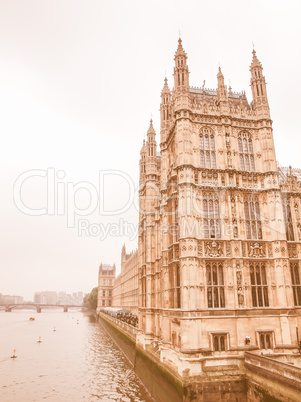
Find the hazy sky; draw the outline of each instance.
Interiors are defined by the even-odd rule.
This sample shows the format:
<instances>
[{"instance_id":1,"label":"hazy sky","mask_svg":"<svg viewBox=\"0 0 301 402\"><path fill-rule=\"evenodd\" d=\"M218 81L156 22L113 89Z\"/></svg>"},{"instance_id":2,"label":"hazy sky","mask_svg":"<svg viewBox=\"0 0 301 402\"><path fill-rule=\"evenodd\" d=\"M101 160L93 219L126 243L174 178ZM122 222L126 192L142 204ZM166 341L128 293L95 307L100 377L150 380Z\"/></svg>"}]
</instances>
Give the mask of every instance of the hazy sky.
<instances>
[{"instance_id":1,"label":"hazy sky","mask_svg":"<svg viewBox=\"0 0 301 402\"><path fill-rule=\"evenodd\" d=\"M301 137L300 131L301 89L300 23L301 1L183 1L17 0L0 0L0 128L2 143L0 154L1 171L0 294L22 294L32 300L34 291L44 290L89 291L97 284L99 262L120 265L120 251L124 242L129 251L137 247L137 239L133 234L138 222L138 212L132 202L138 181L139 152L152 114L155 128L159 135L159 104L165 73L172 88L173 59L180 30L190 69L190 85L199 86L206 80L206 87L216 88L219 62L228 86L230 80L233 92L244 90L251 101L249 66L252 58L252 41L263 66L272 118L277 158L283 166L301 167L300 155ZM74 208L88 209L85 217L72 214ZM112 170L124 172L123 176L106 172ZM121 210L113 216L109 211Z\"/></svg>"}]
</instances>

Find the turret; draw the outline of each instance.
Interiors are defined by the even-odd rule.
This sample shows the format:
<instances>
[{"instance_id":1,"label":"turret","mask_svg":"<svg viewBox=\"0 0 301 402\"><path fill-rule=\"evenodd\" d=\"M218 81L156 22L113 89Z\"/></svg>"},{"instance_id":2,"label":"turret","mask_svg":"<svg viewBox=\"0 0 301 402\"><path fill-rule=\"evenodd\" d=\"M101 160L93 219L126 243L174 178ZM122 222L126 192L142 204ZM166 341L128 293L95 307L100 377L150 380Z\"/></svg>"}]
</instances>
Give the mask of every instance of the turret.
<instances>
[{"instance_id":1,"label":"turret","mask_svg":"<svg viewBox=\"0 0 301 402\"><path fill-rule=\"evenodd\" d=\"M123 267L124 262L125 264L126 258L126 248L125 243L122 248L121 255L121 267Z\"/></svg>"},{"instance_id":2,"label":"turret","mask_svg":"<svg viewBox=\"0 0 301 402\"><path fill-rule=\"evenodd\" d=\"M187 63L187 56L182 46L182 42L181 38L179 38L178 43L178 47L174 58L175 62L174 73L174 87L176 92L183 92L181 93L189 92L189 73Z\"/></svg>"},{"instance_id":3,"label":"turret","mask_svg":"<svg viewBox=\"0 0 301 402\"><path fill-rule=\"evenodd\" d=\"M161 121L161 142L163 142L166 140L166 136L169 128L172 117L171 92L168 85L167 80L167 78L165 78L163 88L161 92L161 103L160 107Z\"/></svg>"},{"instance_id":4,"label":"turret","mask_svg":"<svg viewBox=\"0 0 301 402\"><path fill-rule=\"evenodd\" d=\"M250 67L251 77L251 86L253 98L254 107L257 112L257 114L261 117L265 116L270 117L267 95L265 78L262 73L263 69L261 64L257 57L255 50L252 51L253 55L252 62Z\"/></svg>"},{"instance_id":5,"label":"turret","mask_svg":"<svg viewBox=\"0 0 301 402\"><path fill-rule=\"evenodd\" d=\"M140 167L140 183L144 182L145 180L145 176L146 170L145 166L146 162L146 149L145 140L143 140L143 144L140 153L140 163L139 161Z\"/></svg>"},{"instance_id":6,"label":"turret","mask_svg":"<svg viewBox=\"0 0 301 402\"><path fill-rule=\"evenodd\" d=\"M217 73L218 84L218 88L217 92L218 100L221 101L226 101L227 99L227 91L226 87L224 83L224 77L221 71L221 69L219 66L218 75Z\"/></svg>"},{"instance_id":7,"label":"turret","mask_svg":"<svg viewBox=\"0 0 301 402\"><path fill-rule=\"evenodd\" d=\"M147 133L147 137L146 150L147 150L146 157L146 161L148 162L153 160L154 158L156 161L156 148L157 146L155 137L156 135L154 128L153 129L152 118L150 121L150 125Z\"/></svg>"}]
</instances>

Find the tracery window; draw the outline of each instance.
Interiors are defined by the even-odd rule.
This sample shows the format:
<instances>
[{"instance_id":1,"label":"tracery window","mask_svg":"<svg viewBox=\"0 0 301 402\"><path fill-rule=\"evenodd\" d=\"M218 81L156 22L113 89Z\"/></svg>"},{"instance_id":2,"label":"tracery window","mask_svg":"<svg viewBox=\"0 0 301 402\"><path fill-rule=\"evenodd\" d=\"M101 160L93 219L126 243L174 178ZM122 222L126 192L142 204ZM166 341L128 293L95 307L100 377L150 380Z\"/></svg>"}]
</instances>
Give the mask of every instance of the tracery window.
<instances>
[{"instance_id":1,"label":"tracery window","mask_svg":"<svg viewBox=\"0 0 301 402\"><path fill-rule=\"evenodd\" d=\"M141 303L142 307L146 307L146 281L145 270L145 266L143 266L142 269L141 286Z\"/></svg>"},{"instance_id":2,"label":"tracery window","mask_svg":"<svg viewBox=\"0 0 301 402\"><path fill-rule=\"evenodd\" d=\"M214 335L213 336L213 350L216 351L221 352L226 350L226 334L216 334Z\"/></svg>"},{"instance_id":3,"label":"tracery window","mask_svg":"<svg viewBox=\"0 0 301 402\"><path fill-rule=\"evenodd\" d=\"M241 170L248 171L255 171L254 154L252 140L249 134L245 132L242 132L238 137L238 146L239 150L240 166Z\"/></svg>"},{"instance_id":4,"label":"tracery window","mask_svg":"<svg viewBox=\"0 0 301 402\"><path fill-rule=\"evenodd\" d=\"M176 266L170 267L169 272L170 292L170 308L181 308L181 304L180 283L180 266L178 265Z\"/></svg>"},{"instance_id":5,"label":"tracery window","mask_svg":"<svg viewBox=\"0 0 301 402\"><path fill-rule=\"evenodd\" d=\"M209 194L204 194L202 199L203 219L203 233L205 238L221 238L220 222L219 205L219 200L217 195Z\"/></svg>"},{"instance_id":6,"label":"tracery window","mask_svg":"<svg viewBox=\"0 0 301 402\"><path fill-rule=\"evenodd\" d=\"M213 131L207 128L203 128L200 132L200 153L201 167L204 168L211 168L215 169L216 167L216 163L215 142L214 135Z\"/></svg>"},{"instance_id":7,"label":"tracery window","mask_svg":"<svg viewBox=\"0 0 301 402\"><path fill-rule=\"evenodd\" d=\"M257 198L252 196L248 197L246 196L244 199L245 223L246 221L246 235L247 239L262 239L262 231L260 209L259 202Z\"/></svg>"},{"instance_id":8,"label":"tracery window","mask_svg":"<svg viewBox=\"0 0 301 402\"><path fill-rule=\"evenodd\" d=\"M252 301L253 307L269 307L268 291L265 263L263 262L251 262L249 266L250 268L251 289L252 297Z\"/></svg>"},{"instance_id":9,"label":"tracery window","mask_svg":"<svg viewBox=\"0 0 301 402\"><path fill-rule=\"evenodd\" d=\"M206 261L207 296L208 308L224 308L225 306L224 280L223 269L223 263L220 261Z\"/></svg>"},{"instance_id":10,"label":"tracery window","mask_svg":"<svg viewBox=\"0 0 301 402\"><path fill-rule=\"evenodd\" d=\"M293 294L294 298L294 302L295 306L301 306L301 283L300 278L299 263L297 262L291 262L290 265L291 274L292 282Z\"/></svg>"},{"instance_id":11,"label":"tracery window","mask_svg":"<svg viewBox=\"0 0 301 402\"><path fill-rule=\"evenodd\" d=\"M264 333L259 333L260 349L265 349L263 350L272 349L272 333L270 332L262 332Z\"/></svg>"},{"instance_id":12,"label":"tracery window","mask_svg":"<svg viewBox=\"0 0 301 402\"><path fill-rule=\"evenodd\" d=\"M180 280L180 267L181 266L177 265L176 270L176 304L175 304L177 308L181 308L181 300L180 285L181 281Z\"/></svg>"},{"instance_id":13,"label":"tracery window","mask_svg":"<svg viewBox=\"0 0 301 402\"><path fill-rule=\"evenodd\" d=\"M292 218L291 211L290 202L290 198L283 198L282 201L284 217L284 221L285 223L287 240L290 241L294 241L294 235Z\"/></svg>"},{"instance_id":14,"label":"tracery window","mask_svg":"<svg viewBox=\"0 0 301 402\"><path fill-rule=\"evenodd\" d=\"M175 241L178 242L179 240L179 227L178 210L178 206L176 203L175 208Z\"/></svg>"}]
</instances>

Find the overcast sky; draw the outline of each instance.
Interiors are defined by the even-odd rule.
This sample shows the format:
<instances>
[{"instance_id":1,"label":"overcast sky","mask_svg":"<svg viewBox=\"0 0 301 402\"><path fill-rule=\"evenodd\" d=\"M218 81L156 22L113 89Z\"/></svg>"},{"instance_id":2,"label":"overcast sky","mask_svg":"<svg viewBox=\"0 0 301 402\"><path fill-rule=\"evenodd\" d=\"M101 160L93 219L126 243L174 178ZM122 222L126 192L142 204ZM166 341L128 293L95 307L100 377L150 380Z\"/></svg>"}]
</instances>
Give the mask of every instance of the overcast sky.
<instances>
[{"instance_id":1,"label":"overcast sky","mask_svg":"<svg viewBox=\"0 0 301 402\"><path fill-rule=\"evenodd\" d=\"M301 1L185 1L15 0L0 0L0 128L2 143L0 154L1 173L0 280L0 294L21 294L27 299L32 299L34 291L46 290L89 291L97 285L98 267L101 262L120 266L120 251L124 242L129 252L137 247L137 239L133 233L138 223L138 213L132 201L134 188L138 183L139 152L152 114L155 128L159 135L159 102L165 74L173 87L173 59L180 31L190 70L190 85L201 87L205 79L207 88L216 88L219 62L227 85L230 79L233 92L244 90L251 101L249 66L252 58L252 41L263 66L273 124L277 159L284 166L301 167L300 157L301 63L300 50L301 26L300 21ZM79 217L71 213L74 208L88 209L89 204L96 211ZM99 204L104 211L121 211L115 215L100 215ZM104 171L123 171L123 176L117 174L104 176ZM99 175L104 179L99 186Z\"/></svg>"}]
</instances>

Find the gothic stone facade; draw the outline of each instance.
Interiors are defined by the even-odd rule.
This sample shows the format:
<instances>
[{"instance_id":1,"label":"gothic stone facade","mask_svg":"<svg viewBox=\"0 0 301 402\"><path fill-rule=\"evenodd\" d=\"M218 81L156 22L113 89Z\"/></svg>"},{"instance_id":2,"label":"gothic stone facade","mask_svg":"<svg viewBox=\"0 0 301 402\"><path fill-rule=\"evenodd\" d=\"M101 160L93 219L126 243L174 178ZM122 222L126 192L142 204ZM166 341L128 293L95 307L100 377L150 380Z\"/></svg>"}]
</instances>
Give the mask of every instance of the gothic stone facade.
<instances>
[{"instance_id":1,"label":"gothic stone facade","mask_svg":"<svg viewBox=\"0 0 301 402\"><path fill-rule=\"evenodd\" d=\"M157 343L165 353L165 359L177 365L180 373L189 368L191 375L199 373L199 366L195 372L189 361L207 356L222 358L242 355L246 349L261 353L298 353L297 327L301 325L301 294L300 271L301 247L301 184L291 169L286 175L277 168L272 127L263 68L254 51L250 69L253 100L249 105L244 92L236 93L225 86L222 71L218 69L216 90L189 86L189 74L186 54L179 39L174 68L174 89L170 90L166 79L161 95L160 155L157 154L156 136L152 121L141 150L140 169L139 293L139 325L142 331L138 341L145 346Z\"/></svg>"},{"instance_id":2,"label":"gothic stone facade","mask_svg":"<svg viewBox=\"0 0 301 402\"><path fill-rule=\"evenodd\" d=\"M102 308L112 306L114 280L115 280L116 269L115 264L113 266L106 264L101 264L99 268L98 283L98 295L97 312Z\"/></svg>"},{"instance_id":3,"label":"gothic stone facade","mask_svg":"<svg viewBox=\"0 0 301 402\"><path fill-rule=\"evenodd\" d=\"M138 254L137 250L127 255L125 244L122 249L121 256L121 273L115 280L113 291L113 296L112 307L121 307L128 310L133 314L138 316Z\"/></svg>"}]
</instances>

